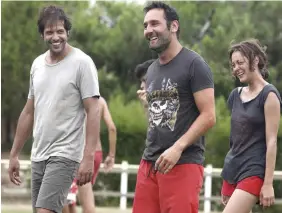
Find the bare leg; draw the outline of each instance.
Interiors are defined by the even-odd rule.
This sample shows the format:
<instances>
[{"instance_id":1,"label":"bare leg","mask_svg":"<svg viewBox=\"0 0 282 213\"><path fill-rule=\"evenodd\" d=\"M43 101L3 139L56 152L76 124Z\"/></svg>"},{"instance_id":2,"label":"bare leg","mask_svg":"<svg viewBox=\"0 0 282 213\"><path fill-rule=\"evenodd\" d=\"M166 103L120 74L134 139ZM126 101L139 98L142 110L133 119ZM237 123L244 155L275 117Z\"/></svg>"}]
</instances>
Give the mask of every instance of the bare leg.
<instances>
[{"instance_id":1,"label":"bare leg","mask_svg":"<svg viewBox=\"0 0 282 213\"><path fill-rule=\"evenodd\" d=\"M69 210L69 213L76 213L77 212L76 209L76 205L70 205L68 206Z\"/></svg>"},{"instance_id":2,"label":"bare leg","mask_svg":"<svg viewBox=\"0 0 282 213\"><path fill-rule=\"evenodd\" d=\"M62 213L76 213L76 205L65 205L63 209Z\"/></svg>"},{"instance_id":3,"label":"bare leg","mask_svg":"<svg viewBox=\"0 0 282 213\"><path fill-rule=\"evenodd\" d=\"M69 207L67 203L63 208L62 213L71 213L69 211Z\"/></svg>"},{"instance_id":4,"label":"bare leg","mask_svg":"<svg viewBox=\"0 0 282 213\"><path fill-rule=\"evenodd\" d=\"M94 195L92 189L92 184L90 183L88 183L82 186L79 186L78 191L79 189L79 199L82 207L83 213L95 213L95 202Z\"/></svg>"},{"instance_id":5,"label":"bare leg","mask_svg":"<svg viewBox=\"0 0 282 213\"><path fill-rule=\"evenodd\" d=\"M245 191L238 189L236 189L228 201L223 211L223 213L249 213L251 212L253 207L256 203L258 199L257 197Z\"/></svg>"}]
</instances>

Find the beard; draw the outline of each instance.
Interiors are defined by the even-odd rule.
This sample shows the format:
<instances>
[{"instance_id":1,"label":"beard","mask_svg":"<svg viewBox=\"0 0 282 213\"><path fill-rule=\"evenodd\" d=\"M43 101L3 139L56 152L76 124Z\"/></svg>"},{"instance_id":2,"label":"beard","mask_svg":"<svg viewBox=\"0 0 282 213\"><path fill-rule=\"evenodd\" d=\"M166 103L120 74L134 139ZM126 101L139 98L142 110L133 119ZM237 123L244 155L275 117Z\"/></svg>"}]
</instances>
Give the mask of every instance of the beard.
<instances>
[{"instance_id":1,"label":"beard","mask_svg":"<svg viewBox=\"0 0 282 213\"><path fill-rule=\"evenodd\" d=\"M45 41L46 45L52 53L52 54L57 55L59 55L63 53L66 46L66 40L60 40L55 42L50 40L46 40L48 41ZM56 43L57 42L61 43L56 47L56 45L54 48L53 43Z\"/></svg>"},{"instance_id":2,"label":"beard","mask_svg":"<svg viewBox=\"0 0 282 213\"><path fill-rule=\"evenodd\" d=\"M149 45L150 49L154 51L159 54L165 51L169 46L171 42L170 37L169 39L169 35L156 35L156 36L158 40L156 44L152 45L151 45L149 40Z\"/></svg>"}]
</instances>

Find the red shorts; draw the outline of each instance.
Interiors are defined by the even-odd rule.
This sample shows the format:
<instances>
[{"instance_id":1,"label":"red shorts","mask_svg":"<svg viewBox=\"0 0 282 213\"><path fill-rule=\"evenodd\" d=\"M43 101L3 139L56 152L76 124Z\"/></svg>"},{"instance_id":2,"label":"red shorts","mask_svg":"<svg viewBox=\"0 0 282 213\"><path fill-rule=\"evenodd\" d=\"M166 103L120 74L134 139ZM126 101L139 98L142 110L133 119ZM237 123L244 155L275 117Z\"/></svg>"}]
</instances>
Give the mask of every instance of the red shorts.
<instances>
[{"instance_id":1,"label":"red shorts","mask_svg":"<svg viewBox=\"0 0 282 213\"><path fill-rule=\"evenodd\" d=\"M94 166L92 179L91 181L92 185L94 185L98 174L100 167L101 162L102 164L103 158L103 152L101 151L96 151L95 153Z\"/></svg>"},{"instance_id":2,"label":"red shorts","mask_svg":"<svg viewBox=\"0 0 282 213\"><path fill-rule=\"evenodd\" d=\"M226 196L231 197L231 196L235 190L236 189L240 189L256 196L259 197L262 186L264 181L259 177L255 176L251 176L240 181L236 184L229 184L227 181L223 180L221 194Z\"/></svg>"},{"instance_id":3,"label":"red shorts","mask_svg":"<svg viewBox=\"0 0 282 213\"><path fill-rule=\"evenodd\" d=\"M163 212L170 213L198 213L199 201L199 195L203 181L203 166L195 164L185 164L177 165L169 172L166 175L155 171L150 162L143 160L141 160L140 166L138 171L133 208L133 213L159 213Z\"/></svg>"},{"instance_id":4,"label":"red shorts","mask_svg":"<svg viewBox=\"0 0 282 213\"><path fill-rule=\"evenodd\" d=\"M101 162L102 162L103 158L103 152L101 151L96 151L95 154L94 163L94 167L92 179L91 181L92 185L94 185L97 177ZM74 179L68 194L67 200L68 202L68 204L72 205L76 204L76 196L78 192L78 188L76 183L76 179Z\"/></svg>"}]
</instances>

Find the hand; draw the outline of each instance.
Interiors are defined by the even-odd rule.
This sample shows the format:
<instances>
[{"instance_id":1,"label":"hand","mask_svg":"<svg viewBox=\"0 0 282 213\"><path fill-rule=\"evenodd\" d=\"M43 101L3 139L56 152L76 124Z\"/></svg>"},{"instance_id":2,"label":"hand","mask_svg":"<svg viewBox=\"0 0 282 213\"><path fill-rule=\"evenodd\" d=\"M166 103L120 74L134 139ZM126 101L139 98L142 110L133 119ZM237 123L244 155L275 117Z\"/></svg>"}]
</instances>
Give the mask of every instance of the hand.
<instances>
[{"instance_id":1,"label":"hand","mask_svg":"<svg viewBox=\"0 0 282 213\"><path fill-rule=\"evenodd\" d=\"M89 157L87 158L83 158L80 164L79 169L77 175L77 185L81 186L86 184L87 183L91 181L93 174L94 163L94 159L93 157Z\"/></svg>"},{"instance_id":2,"label":"hand","mask_svg":"<svg viewBox=\"0 0 282 213\"><path fill-rule=\"evenodd\" d=\"M182 151L174 146L173 146L169 148L164 152L163 152L157 160L155 165L155 169L164 174L168 173L175 165L178 161L182 153Z\"/></svg>"},{"instance_id":3,"label":"hand","mask_svg":"<svg viewBox=\"0 0 282 213\"><path fill-rule=\"evenodd\" d=\"M10 181L14 183L16 185L20 185L21 183L20 175L19 174L20 166L19 162L18 157L11 157L9 163L9 167L8 171L10 179Z\"/></svg>"},{"instance_id":4,"label":"hand","mask_svg":"<svg viewBox=\"0 0 282 213\"><path fill-rule=\"evenodd\" d=\"M143 106L146 107L148 106L148 103L146 97L147 95L146 90L138 90L137 93L138 97L140 100Z\"/></svg>"},{"instance_id":5,"label":"hand","mask_svg":"<svg viewBox=\"0 0 282 213\"><path fill-rule=\"evenodd\" d=\"M106 173L110 171L113 167L115 162L115 158L112 156L108 155L105 160L104 163L104 169Z\"/></svg>"},{"instance_id":6,"label":"hand","mask_svg":"<svg viewBox=\"0 0 282 213\"><path fill-rule=\"evenodd\" d=\"M228 202L230 197L229 196L221 195L221 200L223 205L226 206Z\"/></svg>"},{"instance_id":7,"label":"hand","mask_svg":"<svg viewBox=\"0 0 282 213\"><path fill-rule=\"evenodd\" d=\"M260 196L260 205L262 205L264 207L268 207L274 204L275 195L274 194L274 189L272 184L264 184L261 189Z\"/></svg>"}]
</instances>

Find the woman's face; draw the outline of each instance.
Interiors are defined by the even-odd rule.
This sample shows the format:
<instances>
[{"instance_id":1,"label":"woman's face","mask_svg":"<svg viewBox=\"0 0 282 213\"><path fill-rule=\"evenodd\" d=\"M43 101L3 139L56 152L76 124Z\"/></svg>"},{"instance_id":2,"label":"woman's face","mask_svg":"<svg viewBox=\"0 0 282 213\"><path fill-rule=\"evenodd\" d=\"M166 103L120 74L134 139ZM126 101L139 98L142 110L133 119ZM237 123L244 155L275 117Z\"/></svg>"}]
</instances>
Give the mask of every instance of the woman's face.
<instances>
[{"instance_id":1,"label":"woman's face","mask_svg":"<svg viewBox=\"0 0 282 213\"><path fill-rule=\"evenodd\" d=\"M247 83L251 80L254 73L250 69L249 61L240 51L236 51L232 53L231 60L232 74L239 79L241 83Z\"/></svg>"}]
</instances>

